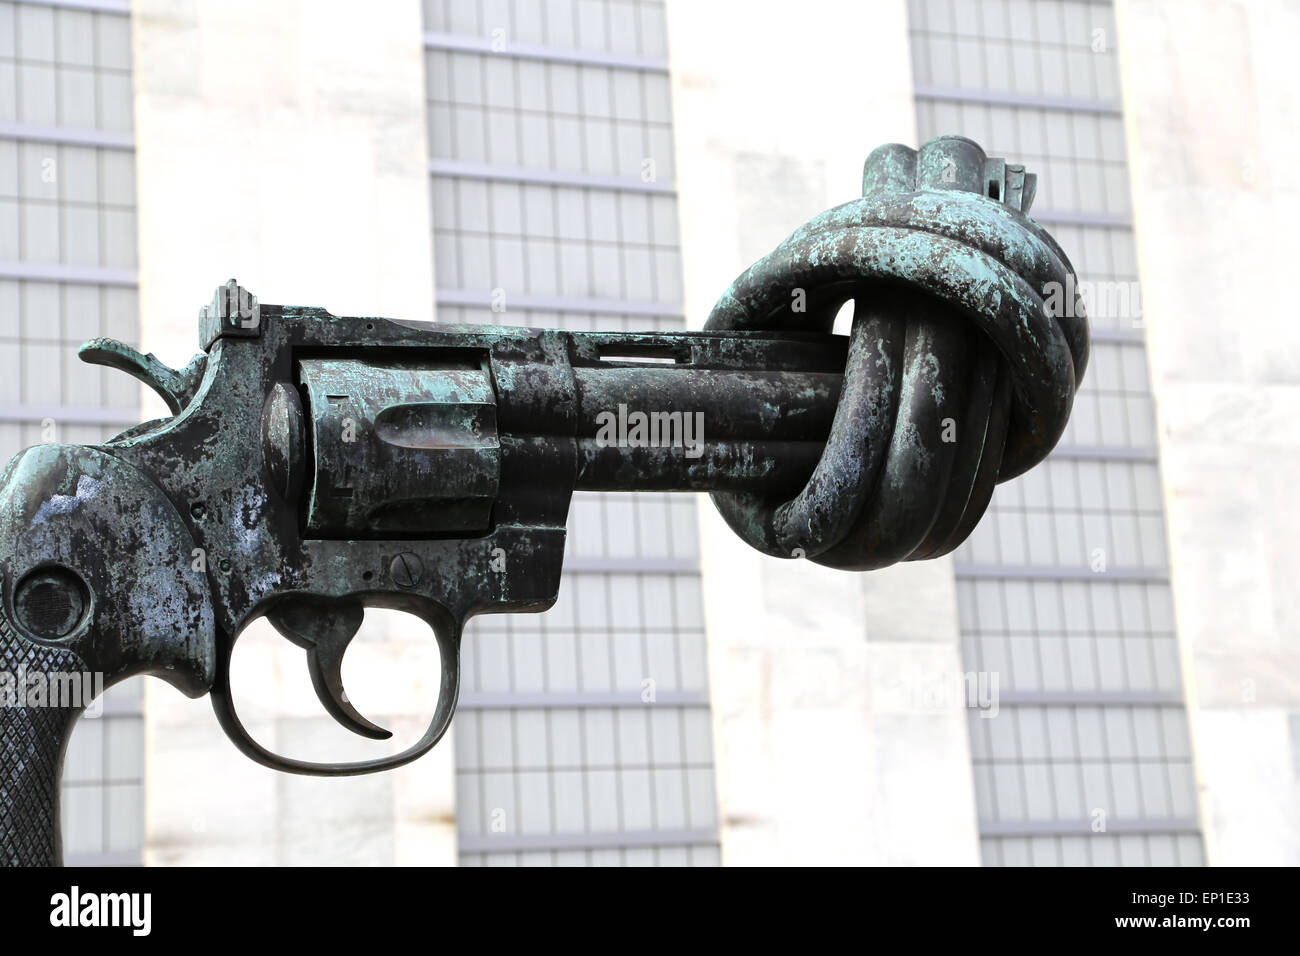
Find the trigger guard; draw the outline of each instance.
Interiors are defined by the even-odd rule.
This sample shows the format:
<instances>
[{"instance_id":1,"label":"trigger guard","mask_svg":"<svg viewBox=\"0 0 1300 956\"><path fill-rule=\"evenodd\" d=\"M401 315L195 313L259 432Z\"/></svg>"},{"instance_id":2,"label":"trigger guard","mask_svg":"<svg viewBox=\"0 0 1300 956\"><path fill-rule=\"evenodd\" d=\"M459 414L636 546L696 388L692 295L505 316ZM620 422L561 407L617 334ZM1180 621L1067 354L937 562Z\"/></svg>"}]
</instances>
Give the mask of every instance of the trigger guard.
<instances>
[{"instance_id":1,"label":"trigger guard","mask_svg":"<svg viewBox=\"0 0 1300 956\"><path fill-rule=\"evenodd\" d=\"M394 755L367 760L335 763L308 761L280 756L268 750L252 738L239 719L230 690L230 665L236 638L221 642L224 647L216 680L210 692L216 717L223 730L239 750L255 762L275 770L311 776L353 776L390 770L412 762L430 751L442 738L450 726L458 703L460 668L460 645L464 620L453 617L450 622L437 623L421 615L432 628L438 645L441 670L438 699L433 717L420 739L410 747Z\"/></svg>"}]
</instances>

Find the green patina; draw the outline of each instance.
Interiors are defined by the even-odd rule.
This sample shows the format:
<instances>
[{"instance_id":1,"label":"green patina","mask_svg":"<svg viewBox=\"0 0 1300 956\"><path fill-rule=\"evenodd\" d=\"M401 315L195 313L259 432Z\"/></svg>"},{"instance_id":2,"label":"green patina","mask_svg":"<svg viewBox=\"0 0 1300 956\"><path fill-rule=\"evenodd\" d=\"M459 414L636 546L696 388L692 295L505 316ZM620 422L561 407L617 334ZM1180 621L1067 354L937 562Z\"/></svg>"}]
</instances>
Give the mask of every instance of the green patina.
<instances>
[{"instance_id":1,"label":"green patina","mask_svg":"<svg viewBox=\"0 0 1300 956\"><path fill-rule=\"evenodd\" d=\"M231 280L200 313L200 355L179 371L111 339L86 343L81 358L129 372L159 392L171 413L98 446L44 445L21 452L0 478L0 657L103 674L105 686L139 673L162 677L193 697L210 692L221 726L245 753L268 766L301 773L355 774L397 766L424 754L446 731L457 701L462 625L476 613L544 611L557 599L573 491L709 491L731 528L762 552L855 571L944 554L964 540L986 509L994 484L1036 465L1060 438L1087 360L1088 330L1079 308L1057 317L1044 308L1044 288L1075 288L1073 269L1055 241L1027 215L1035 178L959 137L944 137L915 150L893 144L874 151L864 167L863 197L816 216L738 278L718 301L703 332L605 333L428 324L332 315L322 309L261 304ZM349 704L341 682L341 662L368 606L418 614L436 633L443 663L436 712L421 741L394 756L349 764L314 764L277 756L253 741L235 711L228 680L233 643L250 622L264 615L304 652L316 692L330 714L360 735L388 736ZM0 718L0 863L56 862L58 777L63 745L75 714L10 708ZM701 416L699 446L610 439L609 423L628 411ZM850 335L832 335L834 317L849 299L856 304Z\"/></svg>"}]
</instances>

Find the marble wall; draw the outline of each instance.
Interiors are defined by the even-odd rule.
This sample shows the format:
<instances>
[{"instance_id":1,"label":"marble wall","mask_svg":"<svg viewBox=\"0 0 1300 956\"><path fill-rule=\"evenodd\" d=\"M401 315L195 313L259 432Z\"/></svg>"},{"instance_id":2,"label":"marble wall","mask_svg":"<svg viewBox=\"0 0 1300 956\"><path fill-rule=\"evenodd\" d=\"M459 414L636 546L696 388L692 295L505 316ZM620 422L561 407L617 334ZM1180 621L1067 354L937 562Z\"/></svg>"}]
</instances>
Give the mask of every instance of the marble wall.
<instances>
[{"instance_id":1,"label":"marble wall","mask_svg":"<svg viewBox=\"0 0 1300 956\"><path fill-rule=\"evenodd\" d=\"M976 864L978 852L967 730L961 702L927 693L926 685L961 672L952 565L946 559L864 575L762 556L737 539L702 497L703 566L724 864ZM733 278L811 216L860 194L862 162L875 146L892 141L916 144L905 3L899 0L854 4L807 0L791 18L789 4L770 0L737 5L716 0L670 0L668 8L688 324L698 327Z\"/></svg>"},{"instance_id":2,"label":"marble wall","mask_svg":"<svg viewBox=\"0 0 1300 956\"><path fill-rule=\"evenodd\" d=\"M1136 231L1169 526L1176 611L1189 687L1189 711L1200 782L1208 861L1220 865L1300 864L1300 521L1295 482L1300 470L1300 328L1294 320L1287 283L1300 257L1300 192L1293 169L1300 152L1300 103L1295 94L1295 39L1300 33L1300 6L1283 1L1183 0L1116 0L1117 22Z\"/></svg>"},{"instance_id":3,"label":"marble wall","mask_svg":"<svg viewBox=\"0 0 1300 956\"><path fill-rule=\"evenodd\" d=\"M143 347L175 367L195 352L197 309L231 275L267 303L321 305L338 314L376 314L427 321L434 313L420 8L416 0L397 0L365 9L343 0L296 4L232 0L136 0L133 7L138 165L141 323ZM451 740L420 761L392 773L352 778L297 777L268 770L249 761L224 738L206 700L191 701L151 680L145 709L148 735L147 862L165 864L454 863L455 855ZM339 760L375 755L324 715L311 693L303 654L261 624L236 650L236 681L250 681L239 702L254 709L251 728L260 738L298 753L321 741L345 747L312 757ZM410 618L370 614L344 674L355 706L408 741L419 734L437 679L432 639Z\"/></svg>"}]
</instances>

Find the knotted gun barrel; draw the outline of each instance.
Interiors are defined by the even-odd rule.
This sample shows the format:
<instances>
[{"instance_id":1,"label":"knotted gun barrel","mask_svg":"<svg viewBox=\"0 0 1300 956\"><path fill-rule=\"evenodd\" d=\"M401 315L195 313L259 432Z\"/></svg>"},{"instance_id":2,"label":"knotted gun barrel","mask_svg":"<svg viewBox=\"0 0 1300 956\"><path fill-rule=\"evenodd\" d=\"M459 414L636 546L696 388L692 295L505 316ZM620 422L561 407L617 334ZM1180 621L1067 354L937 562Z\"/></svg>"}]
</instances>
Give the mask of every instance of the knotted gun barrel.
<instances>
[{"instance_id":1,"label":"knotted gun barrel","mask_svg":"<svg viewBox=\"0 0 1300 956\"><path fill-rule=\"evenodd\" d=\"M945 554L965 540L988 506L994 484L1022 473L1046 457L1061 436L1088 359L1088 328L1081 302L1057 311L1047 307L1050 290L1076 289L1073 266L1049 233L1027 216L1037 181L1021 167L990 158L969 139L953 136L934 139L918 151L896 144L879 147L866 161L862 197L812 219L737 279L715 306L705 328L759 330L802 328L828 332L839 309L849 298L856 302L844 381L829 439L808 483L793 497L761 492L714 494L714 501L731 527L748 543L774 557L800 554L830 567L864 570Z\"/></svg>"},{"instance_id":2,"label":"knotted gun barrel","mask_svg":"<svg viewBox=\"0 0 1300 956\"><path fill-rule=\"evenodd\" d=\"M398 767L429 751L446 732L457 704L462 626L474 614L545 611L558 597L569 505L574 490L707 491L741 538L767 554L858 570L943 554L964 539L984 512L995 482L1021 473L1046 456L1063 431L1087 356L1087 326L1077 302L1056 316L1043 304L1050 291L1076 288L1067 256L1027 214L1035 179L964 139L948 136L921 147L883 146L866 162L864 197L816 217L735 281L700 332L608 333L431 324L333 315L319 308L264 305L231 280L199 315L200 355L179 370L111 339L86 343L81 358L128 372L158 391L171 413L95 446L41 445L18 454L0 477L0 666L26 675L0 705L0 863L47 864L58 861L58 783L68 733L89 699L55 689L104 688L135 674L161 677L192 697L210 693L218 721L241 752L266 766L302 774L347 775ZM442 667L433 717L420 740L399 753L360 762L318 763L283 757L256 742L239 719L230 687L230 660L239 635L260 616L305 652L314 689L328 713L357 734L382 740L389 733L357 712L342 688L342 660L368 606L405 610L428 622L437 639ZM832 334L834 316L849 298L856 308L849 336Z\"/></svg>"}]
</instances>

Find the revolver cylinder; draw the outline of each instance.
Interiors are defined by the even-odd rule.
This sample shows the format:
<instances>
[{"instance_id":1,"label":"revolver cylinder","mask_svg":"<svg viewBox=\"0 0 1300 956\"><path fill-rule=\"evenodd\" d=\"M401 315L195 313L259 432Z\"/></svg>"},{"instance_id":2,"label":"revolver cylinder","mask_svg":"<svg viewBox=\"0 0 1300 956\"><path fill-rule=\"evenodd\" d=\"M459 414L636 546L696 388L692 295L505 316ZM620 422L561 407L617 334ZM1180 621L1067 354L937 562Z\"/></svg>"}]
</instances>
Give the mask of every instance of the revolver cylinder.
<instances>
[{"instance_id":1,"label":"revolver cylinder","mask_svg":"<svg viewBox=\"0 0 1300 956\"><path fill-rule=\"evenodd\" d=\"M492 508L500 486L501 456L494 391L487 371L474 365L435 367L345 359L301 359L297 373L307 398L308 431L314 468L310 477L306 529L314 537L386 537L485 533L490 527Z\"/></svg>"}]
</instances>

